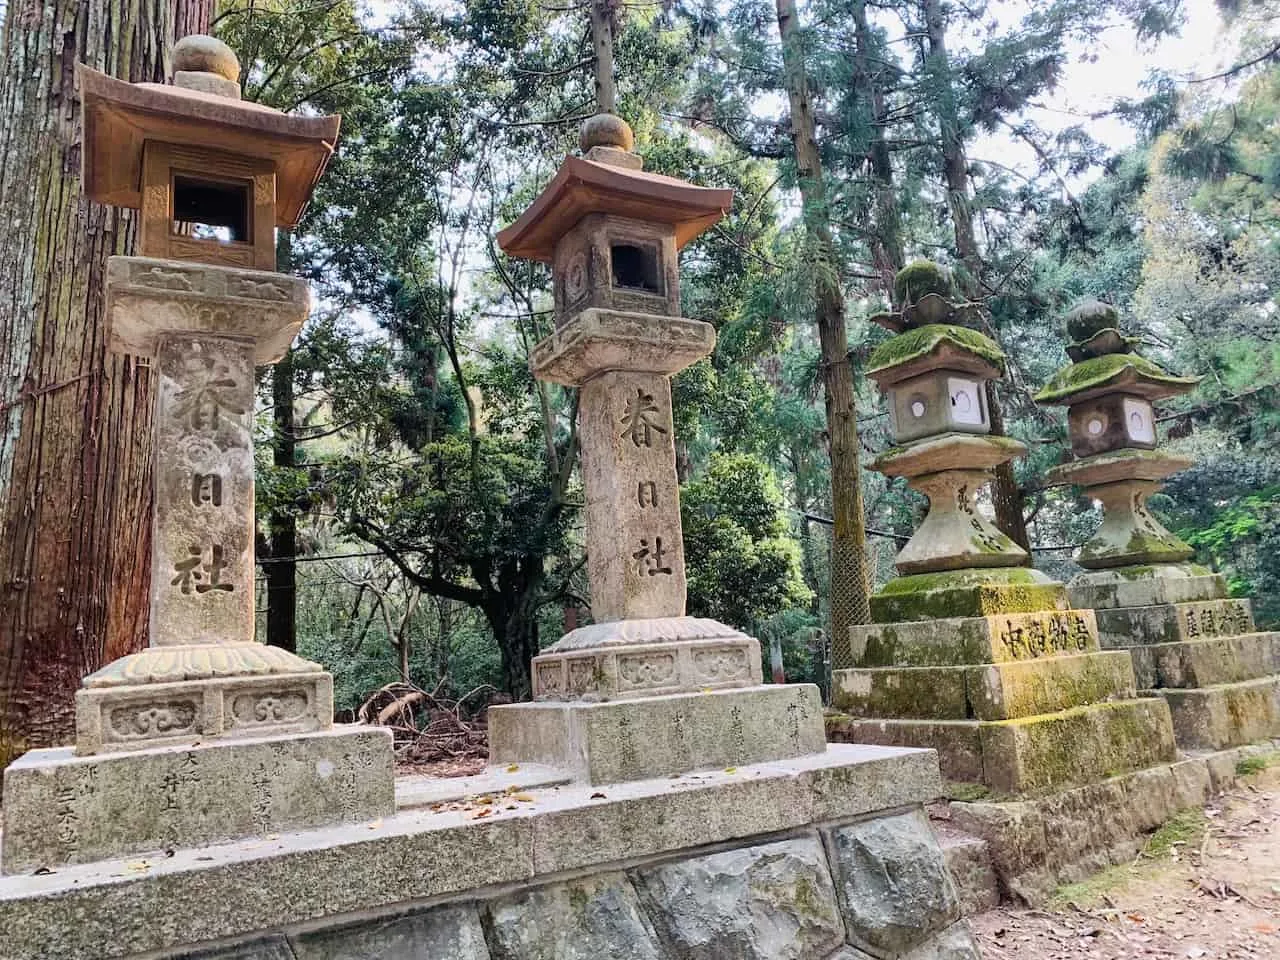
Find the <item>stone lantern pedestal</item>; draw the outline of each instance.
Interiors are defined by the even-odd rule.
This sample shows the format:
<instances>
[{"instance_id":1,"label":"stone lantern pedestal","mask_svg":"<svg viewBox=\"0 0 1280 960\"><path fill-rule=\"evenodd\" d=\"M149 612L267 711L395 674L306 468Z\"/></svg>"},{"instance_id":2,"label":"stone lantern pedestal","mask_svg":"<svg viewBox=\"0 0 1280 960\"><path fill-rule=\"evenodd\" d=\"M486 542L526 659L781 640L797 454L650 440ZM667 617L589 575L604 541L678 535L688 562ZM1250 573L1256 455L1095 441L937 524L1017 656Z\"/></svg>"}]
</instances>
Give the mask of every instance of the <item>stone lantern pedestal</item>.
<instances>
[{"instance_id":1,"label":"stone lantern pedestal","mask_svg":"<svg viewBox=\"0 0 1280 960\"><path fill-rule=\"evenodd\" d=\"M1191 561L1193 549L1159 523L1146 506L1147 497L1161 489L1163 479L1192 465L1193 460L1157 449L1152 402L1192 390L1198 380L1173 376L1134 351L1135 342L1120 333L1118 313L1109 305L1086 300L1067 317L1072 365L1060 372L1036 397L1038 403L1067 406L1074 460L1051 470L1051 482L1078 485L1103 507L1103 523L1076 558L1086 571L1071 580L1067 590L1074 603L1095 608L1100 640L1105 648L1127 650L1132 656L1138 687L1169 702L1179 746L1188 749L1220 749L1280 735L1280 634L1256 632L1248 599L1229 597L1224 578Z\"/></svg>"},{"instance_id":2,"label":"stone lantern pedestal","mask_svg":"<svg viewBox=\"0 0 1280 960\"><path fill-rule=\"evenodd\" d=\"M867 374L889 395L895 439L905 442L876 458L871 467L892 477L900 476L929 497L929 514L895 560L899 574L871 598L872 624L851 627L851 644L857 668L834 672L833 704L848 716L832 722L831 735L847 741L934 747L939 753L945 778L977 782L1004 793L1035 792L1084 784L1174 758L1173 734L1166 705L1159 699L1138 697L1130 661L1100 648L1093 610L1070 605L1065 586L1024 565L1027 554L981 515L975 496L992 478L993 469L1026 451L1016 439L989 436L984 383L1000 374L1004 358L996 344L960 322L971 322L975 306L947 301L945 274L929 263L908 267L913 276L935 274L900 312L875 319L899 333L872 353Z\"/></svg>"},{"instance_id":3,"label":"stone lantern pedestal","mask_svg":"<svg viewBox=\"0 0 1280 960\"><path fill-rule=\"evenodd\" d=\"M278 361L307 317L311 297L304 281L272 272L275 222L293 223L332 147L338 118L297 119L238 101L235 55L211 38L191 37L174 50L180 86L124 83L82 68L86 139L86 183L93 199L143 208L142 256L110 258L106 280L107 348L151 359L156 375L154 431L155 471L149 646L86 677L76 699L76 746L29 752L5 770L1 872L9 874L381 816L394 811L393 758L388 730L333 726L332 679L319 665L254 639L254 366Z\"/></svg>"}]
</instances>

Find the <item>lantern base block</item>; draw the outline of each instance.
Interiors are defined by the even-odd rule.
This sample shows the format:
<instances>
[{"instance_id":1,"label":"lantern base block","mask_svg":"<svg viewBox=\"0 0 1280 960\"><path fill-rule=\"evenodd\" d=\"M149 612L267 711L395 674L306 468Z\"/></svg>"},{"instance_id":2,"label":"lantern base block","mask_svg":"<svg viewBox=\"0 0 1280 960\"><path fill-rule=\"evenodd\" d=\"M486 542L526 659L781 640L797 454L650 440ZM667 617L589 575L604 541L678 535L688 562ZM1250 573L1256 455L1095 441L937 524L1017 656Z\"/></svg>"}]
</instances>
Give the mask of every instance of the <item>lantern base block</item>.
<instances>
[{"instance_id":1,"label":"lantern base block","mask_svg":"<svg viewBox=\"0 0 1280 960\"><path fill-rule=\"evenodd\" d=\"M253 737L307 733L331 728L333 711L332 676L315 665L294 657L311 671L222 676L107 686L87 685L76 693L77 755L86 756L107 752L142 750L160 746L190 745L215 738Z\"/></svg>"},{"instance_id":2,"label":"lantern base block","mask_svg":"<svg viewBox=\"0 0 1280 960\"><path fill-rule=\"evenodd\" d=\"M781 684L597 703L524 703L489 708L490 760L494 765L536 763L562 768L577 782L607 784L678 775L694 771L734 769L745 765L824 753L826 747L821 700L816 686L808 684Z\"/></svg>"}]
</instances>

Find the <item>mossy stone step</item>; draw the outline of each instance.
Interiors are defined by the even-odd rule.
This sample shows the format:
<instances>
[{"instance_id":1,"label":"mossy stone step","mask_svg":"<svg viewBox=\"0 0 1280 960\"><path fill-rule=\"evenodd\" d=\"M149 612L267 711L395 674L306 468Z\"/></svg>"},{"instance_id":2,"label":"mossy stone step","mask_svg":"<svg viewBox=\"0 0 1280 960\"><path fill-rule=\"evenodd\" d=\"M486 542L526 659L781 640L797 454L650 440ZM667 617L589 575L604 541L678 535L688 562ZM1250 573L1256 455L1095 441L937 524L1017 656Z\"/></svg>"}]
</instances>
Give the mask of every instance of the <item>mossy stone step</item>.
<instances>
[{"instance_id":1,"label":"mossy stone step","mask_svg":"<svg viewBox=\"0 0 1280 960\"><path fill-rule=\"evenodd\" d=\"M1280 736L1280 675L1193 689L1162 689L1153 692L1164 698L1170 706L1178 746L1185 750L1217 750Z\"/></svg>"},{"instance_id":2,"label":"mossy stone step","mask_svg":"<svg viewBox=\"0 0 1280 960\"><path fill-rule=\"evenodd\" d=\"M850 628L850 639L855 665L859 667L979 665L1094 652L1099 649L1093 610L1070 609L880 624L857 625Z\"/></svg>"},{"instance_id":3,"label":"mossy stone step","mask_svg":"<svg viewBox=\"0 0 1280 960\"><path fill-rule=\"evenodd\" d=\"M842 670L833 672L833 703L836 708L855 717L883 717L949 720L977 719L993 721L1031 716L1109 700L1134 698L1136 687L1130 659L1124 650L974 666L948 667L894 667Z\"/></svg>"},{"instance_id":4,"label":"mossy stone step","mask_svg":"<svg viewBox=\"0 0 1280 960\"><path fill-rule=\"evenodd\" d=\"M1027 794L1093 783L1114 775L1173 760L1177 754L1169 705L1160 697L1150 697L1102 703L1046 714L1005 721L858 719L839 715L828 720L828 740L933 748L937 750L945 779L984 783L993 790L1009 794Z\"/></svg>"},{"instance_id":5,"label":"mossy stone step","mask_svg":"<svg viewBox=\"0 0 1280 960\"><path fill-rule=\"evenodd\" d=\"M1140 688L1195 688L1262 678L1280 672L1280 633L1264 632L1131 647L1129 651L1132 656L1137 683Z\"/></svg>"},{"instance_id":6,"label":"mossy stone step","mask_svg":"<svg viewBox=\"0 0 1280 960\"><path fill-rule=\"evenodd\" d=\"M971 568L898 577L891 580L870 599L871 618L878 623L984 616L1001 613L1030 613L1070 607L1064 586L1032 568L1008 568Z\"/></svg>"},{"instance_id":7,"label":"mossy stone step","mask_svg":"<svg viewBox=\"0 0 1280 960\"><path fill-rule=\"evenodd\" d=\"M1179 564L1138 565L1087 571L1073 578L1066 587L1072 606L1098 610L1119 607L1133 607L1159 604L1226 599L1228 591L1225 578L1198 564L1183 563Z\"/></svg>"}]
</instances>

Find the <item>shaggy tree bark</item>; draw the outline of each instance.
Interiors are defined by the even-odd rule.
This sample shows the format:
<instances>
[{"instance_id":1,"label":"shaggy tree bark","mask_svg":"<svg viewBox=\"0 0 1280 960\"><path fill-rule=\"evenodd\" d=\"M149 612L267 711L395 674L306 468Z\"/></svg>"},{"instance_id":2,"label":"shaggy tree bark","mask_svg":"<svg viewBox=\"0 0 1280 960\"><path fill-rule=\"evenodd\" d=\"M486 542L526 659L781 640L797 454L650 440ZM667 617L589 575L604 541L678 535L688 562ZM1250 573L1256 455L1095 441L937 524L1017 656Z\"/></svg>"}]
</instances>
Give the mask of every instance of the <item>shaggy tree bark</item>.
<instances>
[{"instance_id":1,"label":"shaggy tree bark","mask_svg":"<svg viewBox=\"0 0 1280 960\"><path fill-rule=\"evenodd\" d=\"M796 165L807 225L822 260L816 284L816 322L818 326L830 448L833 524L831 575L831 624L834 667L853 667L847 628L870 620L865 547L866 538L852 372L848 360L848 344L844 300L829 219L824 177L816 140L816 126L807 81L795 0L777 0L776 7L789 103Z\"/></svg>"},{"instance_id":2,"label":"shaggy tree bark","mask_svg":"<svg viewBox=\"0 0 1280 960\"><path fill-rule=\"evenodd\" d=\"M80 104L74 81L77 61L132 82L164 80L176 21L189 31L208 24L210 0L146 0L124 5L95 0L57 0L7 4L0 81L0 284L0 767L24 750L68 739L73 727L73 694L84 674L143 645L146 639L151 495L150 472L151 376L135 359L106 354L103 336L103 276L107 256L131 251L135 232L133 215L85 201L80 184Z\"/></svg>"}]
</instances>

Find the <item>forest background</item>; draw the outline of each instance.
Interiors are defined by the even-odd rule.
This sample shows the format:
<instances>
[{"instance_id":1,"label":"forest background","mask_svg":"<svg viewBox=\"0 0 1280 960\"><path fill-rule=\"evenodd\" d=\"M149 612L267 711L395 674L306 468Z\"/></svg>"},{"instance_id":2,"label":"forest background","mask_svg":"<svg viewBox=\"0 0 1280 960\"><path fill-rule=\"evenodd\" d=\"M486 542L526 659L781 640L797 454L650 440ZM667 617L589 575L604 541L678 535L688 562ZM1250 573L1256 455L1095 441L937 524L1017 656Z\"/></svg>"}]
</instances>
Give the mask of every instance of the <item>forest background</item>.
<instances>
[{"instance_id":1,"label":"forest background","mask_svg":"<svg viewBox=\"0 0 1280 960\"><path fill-rule=\"evenodd\" d=\"M692 615L711 616L758 635L787 679L825 682L830 637L865 617L865 594L892 574L892 557L923 514L922 498L860 465L890 444L884 405L860 367L883 333L866 319L890 303L894 271L923 256L950 267L960 295L982 302L1011 363L998 392L1004 430L1031 447L983 503L1049 574L1070 577L1073 553L1101 518L1076 489L1044 487L1045 471L1066 457L1064 418L1030 397L1066 361L1061 316L1082 295L1115 302L1147 355L1202 385L1162 411L1163 436L1199 461L1151 501L1158 515L1254 602L1260 625L1280 627L1280 125L1280 1L1044 0L1035 3L940 0L734 0L500 0L358 3L344 0L149 0L128 9L70 1L5 8L0 206L13 228L0 246L0 766L23 749L67 738L79 676L145 643L150 380L146 366L104 355L100 338L102 260L132 247L132 215L89 206L79 196L75 97L64 65L77 59L135 80L164 76L167 37L205 29L240 53L243 97L286 110L343 114L341 143L302 224L278 237L279 268L311 280L319 305L285 362L260 372L257 479L259 636L321 662L334 673L336 706L346 719L387 683L453 697L528 696L530 656L588 617L573 391L532 380L527 353L554 326L546 267L504 257L493 240L549 179L594 107L588 7L596 2L613 22L619 111L632 125L647 169L737 191L732 212L682 254L683 312L718 328L716 353L675 378L677 450ZM1104 92L1133 44L1156 60L1189 30L1212 31L1215 64L1198 73L1166 59L1133 95L1092 97L1085 108L1064 107L1063 84L1087 75Z\"/></svg>"}]
</instances>

